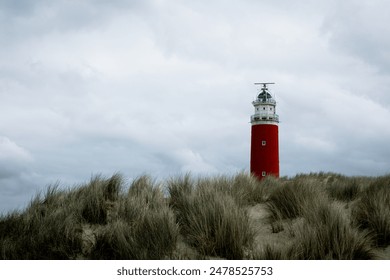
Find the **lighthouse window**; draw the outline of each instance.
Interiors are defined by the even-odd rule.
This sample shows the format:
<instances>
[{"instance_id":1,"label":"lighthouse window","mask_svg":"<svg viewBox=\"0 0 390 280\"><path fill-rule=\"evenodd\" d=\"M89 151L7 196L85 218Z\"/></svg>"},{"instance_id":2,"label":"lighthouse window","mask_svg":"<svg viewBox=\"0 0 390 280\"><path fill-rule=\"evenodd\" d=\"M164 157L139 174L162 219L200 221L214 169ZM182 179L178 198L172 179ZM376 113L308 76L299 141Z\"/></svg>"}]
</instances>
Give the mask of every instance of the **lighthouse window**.
<instances>
[{"instance_id":1,"label":"lighthouse window","mask_svg":"<svg viewBox=\"0 0 390 280\"><path fill-rule=\"evenodd\" d=\"M263 111L264 110L267 108L263 107Z\"/></svg>"},{"instance_id":2,"label":"lighthouse window","mask_svg":"<svg viewBox=\"0 0 390 280\"><path fill-rule=\"evenodd\" d=\"M266 176L266 172L264 171L262 171L262 177L265 177Z\"/></svg>"},{"instance_id":3,"label":"lighthouse window","mask_svg":"<svg viewBox=\"0 0 390 280\"><path fill-rule=\"evenodd\" d=\"M266 141L262 141L262 146L266 146Z\"/></svg>"},{"instance_id":4,"label":"lighthouse window","mask_svg":"<svg viewBox=\"0 0 390 280\"><path fill-rule=\"evenodd\" d=\"M272 111L272 107L271 106L270 111Z\"/></svg>"}]
</instances>

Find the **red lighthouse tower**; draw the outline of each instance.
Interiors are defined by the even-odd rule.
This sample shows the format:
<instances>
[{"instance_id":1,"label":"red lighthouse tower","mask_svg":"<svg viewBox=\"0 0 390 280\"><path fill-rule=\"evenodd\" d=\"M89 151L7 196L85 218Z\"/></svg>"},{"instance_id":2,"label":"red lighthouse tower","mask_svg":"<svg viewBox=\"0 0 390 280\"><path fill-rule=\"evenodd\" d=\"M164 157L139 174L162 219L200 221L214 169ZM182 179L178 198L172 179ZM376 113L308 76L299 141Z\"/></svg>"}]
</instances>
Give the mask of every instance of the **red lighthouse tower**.
<instances>
[{"instance_id":1,"label":"red lighthouse tower","mask_svg":"<svg viewBox=\"0 0 390 280\"><path fill-rule=\"evenodd\" d=\"M279 177L279 154L278 131L279 116L275 112L276 102L268 91L267 85L272 83L255 83L255 85L262 85L262 86L256 100L252 102L256 112L251 117L251 150L250 169L251 173L260 179L268 175Z\"/></svg>"}]
</instances>

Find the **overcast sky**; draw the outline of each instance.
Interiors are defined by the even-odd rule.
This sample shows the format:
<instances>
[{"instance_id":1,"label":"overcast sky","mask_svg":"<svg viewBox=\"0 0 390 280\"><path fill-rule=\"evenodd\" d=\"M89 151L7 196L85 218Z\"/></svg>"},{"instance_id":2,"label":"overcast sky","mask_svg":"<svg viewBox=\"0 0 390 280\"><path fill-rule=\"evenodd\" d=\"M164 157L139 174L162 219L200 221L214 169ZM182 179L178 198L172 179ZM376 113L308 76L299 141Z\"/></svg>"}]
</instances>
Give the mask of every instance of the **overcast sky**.
<instances>
[{"instance_id":1,"label":"overcast sky","mask_svg":"<svg viewBox=\"0 0 390 280\"><path fill-rule=\"evenodd\" d=\"M321 0L317 1L257 0L224 1L200 0L195 1L153 0L148 1L58 0L0 0L0 212L23 207L35 193L58 181L63 188L86 182L95 174L107 176L119 171L128 179L144 174L163 179L189 171L202 175L229 174L249 169L250 139L250 116L254 111L251 103L257 94L254 82L276 82L270 89L278 102L281 176L320 171L356 175L374 176L387 174L390 170L390 29L388 17L390 2L385 0Z\"/></svg>"}]
</instances>

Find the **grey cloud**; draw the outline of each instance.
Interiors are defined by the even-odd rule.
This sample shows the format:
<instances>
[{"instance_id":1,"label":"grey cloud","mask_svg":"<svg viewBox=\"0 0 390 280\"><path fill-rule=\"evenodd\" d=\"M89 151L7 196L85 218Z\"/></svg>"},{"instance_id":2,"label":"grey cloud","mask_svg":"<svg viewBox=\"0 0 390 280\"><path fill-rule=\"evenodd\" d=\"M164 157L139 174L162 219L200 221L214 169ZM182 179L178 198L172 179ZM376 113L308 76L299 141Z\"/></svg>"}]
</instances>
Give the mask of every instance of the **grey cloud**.
<instances>
[{"instance_id":1,"label":"grey cloud","mask_svg":"<svg viewBox=\"0 0 390 280\"><path fill-rule=\"evenodd\" d=\"M21 161L26 161L31 160L31 156L29 154L26 150L19 146L8 138L3 136L0 136L0 160Z\"/></svg>"},{"instance_id":2,"label":"grey cloud","mask_svg":"<svg viewBox=\"0 0 390 280\"><path fill-rule=\"evenodd\" d=\"M26 42L26 39L34 40L38 39L42 40L49 35L55 35L63 33L84 31L91 32L107 25L116 16L125 12L138 11L147 7L147 2L143 1L126 1L122 0L110 1L96 1L92 0L82 1L68 1L64 0L52 2L47 0L27 1L29 0L18 1L4 0L0 2L0 22L2 26L0 41L3 46L13 46L22 42Z\"/></svg>"},{"instance_id":3,"label":"grey cloud","mask_svg":"<svg viewBox=\"0 0 390 280\"><path fill-rule=\"evenodd\" d=\"M25 16L32 13L33 12L36 5L39 1L20 0L20 1L1 0L0 3L0 9L3 15L7 15L11 14L15 16Z\"/></svg>"},{"instance_id":4,"label":"grey cloud","mask_svg":"<svg viewBox=\"0 0 390 280\"><path fill-rule=\"evenodd\" d=\"M23 205L23 200L26 199L25 193L27 196L31 196L31 183L28 179L30 172L29 167L34 161L31 154L25 149L6 137L0 135L0 193L2 198L0 201L0 213ZM20 198L24 196L24 199Z\"/></svg>"},{"instance_id":5,"label":"grey cloud","mask_svg":"<svg viewBox=\"0 0 390 280\"><path fill-rule=\"evenodd\" d=\"M6 179L10 178L17 177L26 169L27 165L33 161L32 157L29 152L12 141L6 137L0 136L0 179Z\"/></svg>"},{"instance_id":6,"label":"grey cloud","mask_svg":"<svg viewBox=\"0 0 390 280\"><path fill-rule=\"evenodd\" d=\"M5 213L16 210L20 210L26 207L28 203L31 199L35 192L35 187L37 186L31 185L27 185L32 182L27 182L18 178L17 179L13 178L12 180L8 179L0 178L1 189L0 189L2 197L3 197L0 202L0 213Z\"/></svg>"},{"instance_id":7,"label":"grey cloud","mask_svg":"<svg viewBox=\"0 0 390 280\"><path fill-rule=\"evenodd\" d=\"M324 23L323 30L329 34L331 46L335 49L338 49L343 52L356 57L379 70L388 74L390 70L390 64L389 53L390 41L387 35L390 33L390 27L386 23L390 6L387 1L377 0L368 2L362 1L344 1L339 3L332 13L328 15Z\"/></svg>"}]
</instances>

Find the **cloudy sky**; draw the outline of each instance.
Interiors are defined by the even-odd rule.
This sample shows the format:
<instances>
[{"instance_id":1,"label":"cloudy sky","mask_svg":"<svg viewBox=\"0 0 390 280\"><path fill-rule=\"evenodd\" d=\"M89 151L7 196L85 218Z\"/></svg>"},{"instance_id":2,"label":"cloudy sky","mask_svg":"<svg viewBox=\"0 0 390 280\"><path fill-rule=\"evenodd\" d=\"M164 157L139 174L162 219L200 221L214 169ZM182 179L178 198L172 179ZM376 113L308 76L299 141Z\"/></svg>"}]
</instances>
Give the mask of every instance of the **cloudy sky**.
<instances>
[{"instance_id":1,"label":"cloudy sky","mask_svg":"<svg viewBox=\"0 0 390 280\"><path fill-rule=\"evenodd\" d=\"M321 0L317 1L257 0L200 0L196 1L154 0L146 1L104 0L0 0L0 211L24 207L32 196L49 185L58 182L65 187L88 181L95 174L109 176L119 171L128 179L147 173L156 178L165 178L189 171L199 175L230 174L249 169L250 133L249 117L253 112L252 102L257 92L254 82L276 82L270 89L278 101L281 176L293 176L298 173L326 171L352 175L378 176L390 172L390 26L388 22L389 0Z\"/></svg>"}]
</instances>

